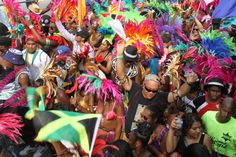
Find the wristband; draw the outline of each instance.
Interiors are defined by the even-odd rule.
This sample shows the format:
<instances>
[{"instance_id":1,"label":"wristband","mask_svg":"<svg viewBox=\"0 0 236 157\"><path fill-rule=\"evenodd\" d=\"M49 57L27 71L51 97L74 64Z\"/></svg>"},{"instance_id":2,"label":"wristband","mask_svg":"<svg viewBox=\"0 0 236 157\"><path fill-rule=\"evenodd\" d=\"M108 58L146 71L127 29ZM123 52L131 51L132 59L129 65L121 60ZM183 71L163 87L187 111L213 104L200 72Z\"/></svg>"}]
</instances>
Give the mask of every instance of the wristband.
<instances>
[{"instance_id":1,"label":"wristband","mask_svg":"<svg viewBox=\"0 0 236 157\"><path fill-rule=\"evenodd\" d=\"M120 55L116 56L116 59L123 59L125 57L123 55Z\"/></svg>"}]
</instances>

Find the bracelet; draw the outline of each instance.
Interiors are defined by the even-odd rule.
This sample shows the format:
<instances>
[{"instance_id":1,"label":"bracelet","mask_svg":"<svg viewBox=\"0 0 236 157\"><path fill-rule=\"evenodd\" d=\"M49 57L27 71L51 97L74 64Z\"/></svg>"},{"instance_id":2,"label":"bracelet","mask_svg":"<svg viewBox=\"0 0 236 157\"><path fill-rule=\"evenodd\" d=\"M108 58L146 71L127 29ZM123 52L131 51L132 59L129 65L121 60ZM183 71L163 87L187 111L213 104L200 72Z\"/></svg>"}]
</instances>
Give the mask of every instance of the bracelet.
<instances>
[{"instance_id":1,"label":"bracelet","mask_svg":"<svg viewBox=\"0 0 236 157\"><path fill-rule=\"evenodd\" d=\"M125 57L123 55L120 55L116 56L116 59L123 59Z\"/></svg>"},{"instance_id":2,"label":"bracelet","mask_svg":"<svg viewBox=\"0 0 236 157\"><path fill-rule=\"evenodd\" d=\"M50 46L50 39L46 38L46 43L44 47L44 48L48 49Z\"/></svg>"},{"instance_id":3,"label":"bracelet","mask_svg":"<svg viewBox=\"0 0 236 157\"><path fill-rule=\"evenodd\" d=\"M30 24L29 27L30 29L34 28L34 25Z\"/></svg>"}]
</instances>

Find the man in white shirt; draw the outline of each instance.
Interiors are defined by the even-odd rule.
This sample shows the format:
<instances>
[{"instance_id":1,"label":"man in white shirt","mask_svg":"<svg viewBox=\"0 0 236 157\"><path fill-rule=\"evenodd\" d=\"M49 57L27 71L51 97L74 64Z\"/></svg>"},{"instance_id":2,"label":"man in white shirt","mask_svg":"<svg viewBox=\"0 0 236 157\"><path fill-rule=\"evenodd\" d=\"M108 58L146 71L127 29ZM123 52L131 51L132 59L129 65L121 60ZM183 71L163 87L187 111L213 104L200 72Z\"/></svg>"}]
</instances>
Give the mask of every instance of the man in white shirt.
<instances>
[{"instance_id":1,"label":"man in white shirt","mask_svg":"<svg viewBox=\"0 0 236 157\"><path fill-rule=\"evenodd\" d=\"M50 57L48 56L46 52L45 52L39 48L38 47L37 40L32 36L28 36L26 40L26 48L27 49L23 50L23 57L26 63L27 67L28 67L32 77L32 80L35 81L39 78L40 74L40 73L47 65L50 61Z\"/></svg>"}]
</instances>

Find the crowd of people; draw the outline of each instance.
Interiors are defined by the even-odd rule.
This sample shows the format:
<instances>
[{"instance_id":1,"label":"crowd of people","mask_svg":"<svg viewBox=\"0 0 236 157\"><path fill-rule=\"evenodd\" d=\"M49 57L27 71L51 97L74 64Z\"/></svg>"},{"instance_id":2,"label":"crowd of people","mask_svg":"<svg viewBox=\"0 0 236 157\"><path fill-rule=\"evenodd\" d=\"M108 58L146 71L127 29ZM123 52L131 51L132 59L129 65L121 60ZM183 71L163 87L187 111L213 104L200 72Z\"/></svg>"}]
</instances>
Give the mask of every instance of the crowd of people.
<instances>
[{"instance_id":1,"label":"crowd of people","mask_svg":"<svg viewBox=\"0 0 236 157\"><path fill-rule=\"evenodd\" d=\"M6 19L0 25L0 142L1 156L30 156L34 157L47 156L58 156L67 157L78 156L137 157L236 157L236 151L236 92L236 68L235 64L236 46L236 17L230 16L215 18L215 11L223 0L199 0L160 1L156 0L94 0L87 1L59 0L52 0L46 8L39 8L39 1L26 1L28 12L23 10L17 1L11 0L4 0L3 5L7 8ZM83 113L83 115L102 115L97 130L89 121L81 123L77 126L65 120L43 128L54 119L76 113ZM78 138L80 142L69 141L66 135L76 139L74 131L57 125L68 125L82 129ZM82 136L90 138L95 134L96 140L89 140L90 150L86 152ZM53 130L59 133L57 140L52 140ZM94 132L90 135L86 125L90 125ZM44 135L44 140L39 140L38 134Z\"/></svg>"}]
</instances>

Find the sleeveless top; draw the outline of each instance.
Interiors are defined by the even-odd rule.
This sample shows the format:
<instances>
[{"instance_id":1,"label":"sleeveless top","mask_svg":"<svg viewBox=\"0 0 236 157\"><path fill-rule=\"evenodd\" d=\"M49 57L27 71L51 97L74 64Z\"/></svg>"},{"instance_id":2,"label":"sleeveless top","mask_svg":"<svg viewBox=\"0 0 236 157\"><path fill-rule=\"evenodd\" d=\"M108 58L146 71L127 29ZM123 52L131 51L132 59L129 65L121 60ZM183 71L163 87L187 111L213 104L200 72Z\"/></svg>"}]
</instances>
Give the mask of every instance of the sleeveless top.
<instances>
[{"instance_id":1,"label":"sleeveless top","mask_svg":"<svg viewBox=\"0 0 236 157\"><path fill-rule=\"evenodd\" d=\"M181 136L179 142L177 146L177 150L180 154L184 154L182 153L186 152L188 145L187 147L185 141L184 137ZM205 143L204 142L204 139L205 135L206 134L202 133L200 139L198 143L201 144Z\"/></svg>"}]
</instances>

